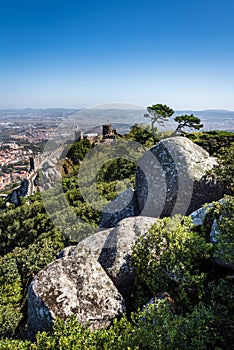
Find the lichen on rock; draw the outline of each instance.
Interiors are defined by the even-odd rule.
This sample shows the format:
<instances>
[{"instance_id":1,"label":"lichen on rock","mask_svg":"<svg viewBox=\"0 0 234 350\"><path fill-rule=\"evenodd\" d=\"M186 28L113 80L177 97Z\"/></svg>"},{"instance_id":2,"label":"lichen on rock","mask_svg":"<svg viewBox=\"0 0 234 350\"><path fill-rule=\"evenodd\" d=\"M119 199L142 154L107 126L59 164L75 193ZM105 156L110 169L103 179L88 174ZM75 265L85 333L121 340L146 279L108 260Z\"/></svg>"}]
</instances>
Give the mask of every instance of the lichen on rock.
<instances>
[{"instance_id":1,"label":"lichen on rock","mask_svg":"<svg viewBox=\"0 0 234 350\"><path fill-rule=\"evenodd\" d=\"M90 322L91 329L98 329L110 325L112 319L125 311L125 303L123 298L116 288L99 263L91 257L73 256L69 256L55 261L48 265L46 268L39 272L30 285L28 293L28 336L33 339L38 330L50 330L54 322L56 317L66 320L70 316L75 315L81 324L86 324Z\"/></svg>"}]
</instances>

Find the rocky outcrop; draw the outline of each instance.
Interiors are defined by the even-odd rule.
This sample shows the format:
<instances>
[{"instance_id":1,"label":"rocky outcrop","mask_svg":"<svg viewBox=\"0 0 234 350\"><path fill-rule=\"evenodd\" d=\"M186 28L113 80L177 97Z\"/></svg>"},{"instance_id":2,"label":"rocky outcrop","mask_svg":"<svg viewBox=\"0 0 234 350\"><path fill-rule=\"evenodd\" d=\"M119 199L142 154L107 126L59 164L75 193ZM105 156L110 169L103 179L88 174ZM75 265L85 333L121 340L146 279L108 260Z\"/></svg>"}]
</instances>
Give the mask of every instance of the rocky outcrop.
<instances>
[{"instance_id":1,"label":"rocky outcrop","mask_svg":"<svg viewBox=\"0 0 234 350\"><path fill-rule=\"evenodd\" d=\"M217 165L216 159L209 156L208 152L185 137L177 136L162 140L143 155L138 162L136 177L136 186L135 193L131 188L122 193L104 209L101 215L101 222L100 227L105 228L114 227L121 220L125 218L138 215L156 217L163 217L178 214L187 215L201 207L204 203L208 203L223 197L225 189L213 179L209 178L206 174L206 171L211 169Z\"/></svg>"},{"instance_id":2,"label":"rocky outcrop","mask_svg":"<svg viewBox=\"0 0 234 350\"><path fill-rule=\"evenodd\" d=\"M92 329L97 329L109 325L112 319L125 311L125 302L123 298L128 299L133 288L134 272L130 259L132 252L132 247L139 237L146 232L151 225L155 222L155 218L138 216L123 220L113 229L104 230L86 238L76 246L71 246L64 249L59 255L57 260L38 273L30 285L28 295L28 334L31 340L38 331L50 330L56 317L66 319L72 315L76 315L77 318L83 325L90 321Z\"/></svg>"},{"instance_id":3,"label":"rocky outcrop","mask_svg":"<svg viewBox=\"0 0 234 350\"><path fill-rule=\"evenodd\" d=\"M60 177L61 176L60 172L57 168L57 159L49 158L43 162L42 165L41 173L40 184L44 190L46 190L54 186L56 182Z\"/></svg>"},{"instance_id":4,"label":"rocky outcrop","mask_svg":"<svg viewBox=\"0 0 234 350\"><path fill-rule=\"evenodd\" d=\"M222 191L215 182L209 181L205 178L204 172L216 165L216 161L208 155L208 153L184 137L174 137L162 141L145 154L139 161L136 176L136 192L130 189L120 195L106 208L102 218L102 227L116 226L101 231L86 238L76 246L68 247L61 252L58 259L39 272L30 285L28 295L28 330L29 336L32 340L38 330L50 330L56 317L65 319L74 314L80 323L85 324L89 321L93 330L110 325L112 319L126 310L125 303L133 290L134 270L131 261L133 247L139 237L145 233L158 217L169 216L177 213L184 214L193 212L193 208L198 209L206 202L212 201L222 197ZM202 209L197 213L191 214L197 226L202 226L208 212ZM211 241L219 237L217 232L210 236Z\"/></svg>"},{"instance_id":5,"label":"rocky outcrop","mask_svg":"<svg viewBox=\"0 0 234 350\"><path fill-rule=\"evenodd\" d=\"M104 208L101 214L100 225L101 228L106 228L115 227L118 222L125 218L135 216L139 214L139 211L137 199L135 191L131 188L130 188L125 191L124 192L119 194L115 199Z\"/></svg>"},{"instance_id":6,"label":"rocky outcrop","mask_svg":"<svg viewBox=\"0 0 234 350\"><path fill-rule=\"evenodd\" d=\"M141 215L156 217L161 217L170 216L179 213L183 215L187 215L200 207L205 203L219 199L224 195L224 190L216 183L205 176L206 171L217 165L216 160L209 156L208 152L195 144L187 138L178 136L162 140L156 145L144 154L138 163L136 178L136 193L138 200Z\"/></svg>"},{"instance_id":7,"label":"rocky outcrop","mask_svg":"<svg viewBox=\"0 0 234 350\"><path fill-rule=\"evenodd\" d=\"M101 231L81 241L75 248L71 247L68 254L72 256L78 256L86 257L91 256L98 261L111 279L121 294L127 299L133 289L134 271L131 264L130 258L132 251L132 247L139 237L144 234L155 221L155 218L138 216L138 217L127 218L118 223L118 224L115 228ZM68 252L63 251L62 256Z\"/></svg>"},{"instance_id":8,"label":"rocky outcrop","mask_svg":"<svg viewBox=\"0 0 234 350\"><path fill-rule=\"evenodd\" d=\"M112 319L125 311L125 303L123 298L119 293L116 288L99 263L91 257L71 256L56 260L38 273L30 285L28 293L28 335L30 339L34 339L35 335L38 331L50 330L56 317L63 319L67 319L70 315L75 315L80 323L85 324L89 321L92 329L96 329L110 325Z\"/></svg>"},{"instance_id":9,"label":"rocky outcrop","mask_svg":"<svg viewBox=\"0 0 234 350\"><path fill-rule=\"evenodd\" d=\"M50 330L56 317L65 319L74 314L82 324L91 323L91 329L97 329L109 325L112 319L126 310L125 305L134 288L134 271L131 261L132 250L135 243L152 225L157 219L150 217L137 216L122 220L116 227L101 231L85 239L75 246L65 248L59 255L59 259L49 265L36 276L30 286L28 296L28 331L30 339L34 339L36 332L40 330ZM206 220L207 215L212 211L214 204L210 205L191 214L195 227L199 228ZM215 245L218 241L220 236L217 225L219 219L215 219L209 225L211 231L209 239ZM156 299L150 301L157 305L158 299L167 299L169 306L173 312L175 306L167 293L157 294ZM233 266L218 256L215 260L217 264L224 268L233 270ZM225 205L225 200L219 202Z\"/></svg>"},{"instance_id":10,"label":"rocky outcrop","mask_svg":"<svg viewBox=\"0 0 234 350\"><path fill-rule=\"evenodd\" d=\"M21 185L13 190L6 198L6 202L7 206L11 203L16 205L17 206L21 204L21 197L27 197L28 192L30 183L28 179L26 177L21 183Z\"/></svg>"}]
</instances>

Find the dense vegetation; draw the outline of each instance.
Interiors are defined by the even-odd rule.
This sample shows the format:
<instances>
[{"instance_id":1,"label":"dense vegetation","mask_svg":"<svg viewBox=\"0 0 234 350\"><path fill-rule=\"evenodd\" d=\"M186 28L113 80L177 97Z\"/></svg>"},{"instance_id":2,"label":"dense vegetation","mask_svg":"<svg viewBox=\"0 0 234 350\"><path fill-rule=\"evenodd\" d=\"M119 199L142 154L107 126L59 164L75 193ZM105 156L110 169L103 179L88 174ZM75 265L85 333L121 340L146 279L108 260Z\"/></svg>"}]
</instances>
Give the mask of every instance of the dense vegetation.
<instances>
[{"instance_id":1,"label":"dense vegetation","mask_svg":"<svg viewBox=\"0 0 234 350\"><path fill-rule=\"evenodd\" d=\"M232 349L234 325L234 309L233 274L231 270L221 268L217 263L217 257L233 264L234 198L230 196L225 204L215 203L210 211L204 224L200 229L194 228L189 218L177 217L159 220L139 241L134 248L133 261L136 271L135 291L132 298L133 312L124 316L119 320L115 320L110 328L92 332L86 327L82 326L73 318L66 323L58 319L51 334L39 333L34 344L28 341L26 335L27 305L27 288L32 279L42 268L55 259L58 254L64 247L75 243L74 240L64 235L54 226L46 212L39 194L33 196L22 205L16 208L12 205L0 214L0 349L127 349ZM63 187L66 197L78 216L94 225L98 225L100 213L85 202L79 187L77 176L80 161L84 158L91 148L90 143L76 143L69 149L69 159L63 165L64 172ZM185 135L208 149L212 154L220 153L220 165L216 175L232 189L233 179L233 134L217 132L203 133L199 132ZM128 180L134 185L135 164L127 159L118 158L105 163L98 174L97 185L99 194L109 200L115 198L120 180ZM142 143L145 147L150 147L167 134L156 133L152 135L150 130L136 124L125 138ZM208 238L213 219L216 219L220 236L217 244L211 244ZM152 297L156 298L162 292L166 292L169 296L143 309L142 306ZM56 206L56 212L62 222L63 216L59 198L51 196L51 205ZM211 151L208 140L214 139ZM229 149L224 151L220 148L220 144Z\"/></svg>"},{"instance_id":2,"label":"dense vegetation","mask_svg":"<svg viewBox=\"0 0 234 350\"><path fill-rule=\"evenodd\" d=\"M222 152L219 156L218 154L219 161L219 165L220 166L215 169L214 168L214 173L217 177L219 181L231 189L232 192L234 192L234 181L233 177L234 171L234 161L233 163L234 155L234 142L232 142L230 146L231 147L228 147L222 148L221 152Z\"/></svg>"},{"instance_id":3,"label":"dense vegetation","mask_svg":"<svg viewBox=\"0 0 234 350\"><path fill-rule=\"evenodd\" d=\"M234 133L225 131L218 131L214 130L214 131L201 132L185 133L184 132L184 136L188 137L191 140L203 148L208 151L211 156L216 156L225 154L225 150L228 146L228 149L234 141Z\"/></svg>"}]
</instances>

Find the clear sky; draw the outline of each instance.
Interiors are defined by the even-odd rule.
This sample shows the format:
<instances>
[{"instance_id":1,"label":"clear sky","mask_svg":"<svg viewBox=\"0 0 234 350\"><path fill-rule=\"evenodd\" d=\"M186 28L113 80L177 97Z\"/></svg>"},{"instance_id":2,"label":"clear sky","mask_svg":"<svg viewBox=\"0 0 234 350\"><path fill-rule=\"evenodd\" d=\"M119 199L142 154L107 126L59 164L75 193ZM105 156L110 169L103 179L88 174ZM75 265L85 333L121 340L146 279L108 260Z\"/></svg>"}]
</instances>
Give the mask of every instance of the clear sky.
<instances>
[{"instance_id":1,"label":"clear sky","mask_svg":"<svg viewBox=\"0 0 234 350\"><path fill-rule=\"evenodd\" d=\"M203 109L210 108L234 110L234 0L82 0L0 0L0 108L44 107L54 107L77 108L112 102L125 102L145 106L156 103L166 103L174 109Z\"/></svg>"}]
</instances>

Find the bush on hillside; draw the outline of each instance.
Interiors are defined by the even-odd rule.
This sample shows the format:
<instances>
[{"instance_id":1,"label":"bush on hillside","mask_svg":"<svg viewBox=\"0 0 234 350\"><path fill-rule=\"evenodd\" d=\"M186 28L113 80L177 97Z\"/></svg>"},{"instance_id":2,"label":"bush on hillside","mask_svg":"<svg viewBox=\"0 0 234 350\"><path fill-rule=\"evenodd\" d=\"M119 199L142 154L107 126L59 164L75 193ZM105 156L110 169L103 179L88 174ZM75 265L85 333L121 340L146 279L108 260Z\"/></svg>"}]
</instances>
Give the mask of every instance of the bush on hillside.
<instances>
[{"instance_id":1,"label":"bush on hillside","mask_svg":"<svg viewBox=\"0 0 234 350\"><path fill-rule=\"evenodd\" d=\"M183 312L191 309L197 301L201 299L204 293L204 288L206 280L206 275L202 270L202 265L210 256L211 244L206 243L205 238L192 231L192 221L188 218L183 218L179 215L172 218L166 218L156 221L147 233L139 239L139 241L134 248L132 259L136 272L136 280L138 285L146 286L152 296L156 296L157 293L165 291L171 293L176 302L181 308Z\"/></svg>"}]
</instances>

